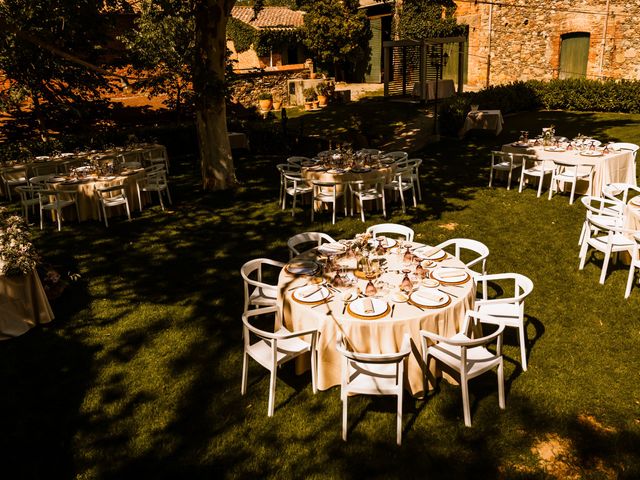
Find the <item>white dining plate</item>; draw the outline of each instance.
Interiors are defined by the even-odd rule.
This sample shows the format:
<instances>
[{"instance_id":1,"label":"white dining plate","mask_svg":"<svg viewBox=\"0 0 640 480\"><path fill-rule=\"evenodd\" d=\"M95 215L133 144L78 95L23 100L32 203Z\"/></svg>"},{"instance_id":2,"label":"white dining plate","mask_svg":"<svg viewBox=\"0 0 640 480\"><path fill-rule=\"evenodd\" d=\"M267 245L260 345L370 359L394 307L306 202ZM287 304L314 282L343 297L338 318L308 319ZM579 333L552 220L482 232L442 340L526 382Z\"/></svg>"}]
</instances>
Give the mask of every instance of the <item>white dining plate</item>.
<instances>
[{"instance_id":1,"label":"white dining plate","mask_svg":"<svg viewBox=\"0 0 640 480\"><path fill-rule=\"evenodd\" d=\"M316 262L309 260L299 260L288 263L285 267L287 272L296 275L308 275L313 274L317 271L319 266Z\"/></svg>"},{"instance_id":2,"label":"white dining plate","mask_svg":"<svg viewBox=\"0 0 640 480\"><path fill-rule=\"evenodd\" d=\"M313 303L320 302L324 300L329 297L330 291L326 287L313 284L298 289L293 292L295 299L301 302L308 303Z\"/></svg>"},{"instance_id":3,"label":"white dining plate","mask_svg":"<svg viewBox=\"0 0 640 480\"><path fill-rule=\"evenodd\" d=\"M337 242L331 242L320 245L317 249L320 253L327 255L340 254L346 252L347 248L345 245Z\"/></svg>"},{"instance_id":4,"label":"white dining plate","mask_svg":"<svg viewBox=\"0 0 640 480\"><path fill-rule=\"evenodd\" d=\"M392 238L385 237L385 239L383 243L384 248L392 248L396 246L398 241ZM369 240L369 244L372 246L377 247L379 242L378 243L378 238Z\"/></svg>"},{"instance_id":5,"label":"white dining plate","mask_svg":"<svg viewBox=\"0 0 640 480\"><path fill-rule=\"evenodd\" d=\"M375 298L367 298L372 302L373 312L365 312L365 305L364 301L368 299L361 298L351 302L349 307L352 312L357 315L367 317L372 317L380 315L384 313L388 308L387 302L381 299Z\"/></svg>"},{"instance_id":6,"label":"white dining plate","mask_svg":"<svg viewBox=\"0 0 640 480\"><path fill-rule=\"evenodd\" d=\"M406 302L409 298L407 294L403 292L393 292L390 296L390 298L393 302L400 303Z\"/></svg>"},{"instance_id":7,"label":"white dining plate","mask_svg":"<svg viewBox=\"0 0 640 480\"><path fill-rule=\"evenodd\" d=\"M432 278L440 282L445 283L453 283L464 282L469 278L469 274L465 270L461 269L447 268L439 268L434 270L431 274Z\"/></svg>"},{"instance_id":8,"label":"white dining plate","mask_svg":"<svg viewBox=\"0 0 640 480\"><path fill-rule=\"evenodd\" d=\"M638 195L630 200L630 203L636 206L640 206L640 195Z\"/></svg>"},{"instance_id":9,"label":"white dining plate","mask_svg":"<svg viewBox=\"0 0 640 480\"><path fill-rule=\"evenodd\" d=\"M581 154L579 155L591 157L603 156L603 153L600 151L584 151L579 153Z\"/></svg>"},{"instance_id":10,"label":"white dining plate","mask_svg":"<svg viewBox=\"0 0 640 480\"><path fill-rule=\"evenodd\" d=\"M432 253L433 247L425 246L417 248L413 251L414 255L423 260L440 260L446 256L446 252L440 249ZM428 255L426 254L431 253Z\"/></svg>"},{"instance_id":11,"label":"white dining plate","mask_svg":"<svg viewBox=\"0 0 640 480\"><path fill-rule=\"evenodd\" d=\"M442 293L437 290L426 288L420 288L412 293L410 297L411 301L418 304L422 306L431 307L437 307L446 305L449 301L449 297L445 294Z\"/></svg>"}]
</instances>

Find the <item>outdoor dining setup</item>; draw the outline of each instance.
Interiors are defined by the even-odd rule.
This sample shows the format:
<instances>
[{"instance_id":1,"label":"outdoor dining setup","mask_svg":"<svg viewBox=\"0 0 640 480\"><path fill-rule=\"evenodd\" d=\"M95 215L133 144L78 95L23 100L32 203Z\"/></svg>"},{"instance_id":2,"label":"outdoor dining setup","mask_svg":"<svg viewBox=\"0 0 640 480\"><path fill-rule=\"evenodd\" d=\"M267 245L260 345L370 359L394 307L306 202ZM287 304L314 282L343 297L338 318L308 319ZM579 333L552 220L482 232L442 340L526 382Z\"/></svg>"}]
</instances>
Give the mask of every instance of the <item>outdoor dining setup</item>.
<instances>
[{"instance_id":1,"label":"outdoor dining setup","mask_svg":"<svg viewBox=\"0 0 640 480\"><path fill-rule=\"evenodd\" d=\"M30 214L39 213L41 229L48 211L52 213L60 231L63 218L80 221L93 220L103 220L108 227L108 217L126 215L130 220L132 211L141 211L144 205L149 202L148 192L156 192L163 210L164 206L163 194L171 204L167 178L169 163L165 146L152 144L134 144L126 147L87 152L65 153L44 157L38 157L26 162L15 162L0 169L2 193L11 201L17 197L27 222Z\"/></svg>"},{"instance_id":2,"label":"outdoor dining setup","mask_svg":"<svg viewBox=\"0 0 640 480\"><path fill-rule=\"evenodd\" d=\"M434 389L439 378L462 384L464 422L471 425L467 380L478 375L497 369L500 408L505 406L502 350L502 333L505 327L516 327L520 341L522 369L527 370L526 334L524 327L524 303L534 284L525 276L513 273L487 274L489 249L476 239L454 238L437 245L426 245L415 241L413 229L399 224L377 224L351 239L335 240L322 232L304 232L288 239L291 258L286 264L267 259L250 260L241 269L245 291L244 326L244 358L242 392L247 390L248 359L252 358L271 372L268 416L274 415L276 365L296 358L296 373L311 370L313 392L340 386L343 405L343 437L346 441L348 396L353 394L394 395L398 397L398 429L397 444L401 442L402 396L404 391L419 398ZM265 315L272 317L275 329L270 333L257 327L256 318ZM277 284L267 284L262 280L267 268L279 270ZM495 296L494 285L506 285L503 294Z\"/></svg>"},{"instance_id":3,"label":"outdoor dining setup","mask_svg":"<svg viewBox=\"0 0 640 480\"><path fill-rule=\"evenodd\" d=\"M335 223L337 211L342 210L345 217L358 211L364 223L366 209L376 207L386 216L386 206L391 197L398 199L404 213L406 209L406 204L410 197L415 207L421 197L419 175L422 159L409 157L405 151L385 152L375 149L364 149L356 151L349 149L337 149L319 152L315 158L301 157L289 157L286 164L277 165L281 177L280 200L282 210L286 208L288 197L291 197L291 211L294 216L296 206L306 200L311 206L311 218L313 222L316 212L325 206L332 210L332 223Z\"/></svg>"}]
</instances>

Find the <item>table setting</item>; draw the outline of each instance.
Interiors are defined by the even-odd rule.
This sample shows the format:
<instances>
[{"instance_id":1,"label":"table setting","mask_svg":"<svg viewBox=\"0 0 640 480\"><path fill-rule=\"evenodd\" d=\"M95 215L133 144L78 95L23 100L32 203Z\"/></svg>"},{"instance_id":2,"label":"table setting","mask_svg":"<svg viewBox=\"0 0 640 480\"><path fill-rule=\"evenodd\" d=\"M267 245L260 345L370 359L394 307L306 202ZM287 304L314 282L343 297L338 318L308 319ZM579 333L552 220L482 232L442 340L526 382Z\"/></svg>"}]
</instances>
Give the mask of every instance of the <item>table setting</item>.
<instances>
[{"instance_id":1,"label":"table setting","mask_svg":"<svg viewBox=\"0 0 640 480\"><path fill-rule=\"evenodd\" d=\"M281 307L282 323L290 329L318 328L321 333L318 346L319 358L319 388L325 389L340 383L339 363L335 346L335 336L339 331L350 345L359 352L380 353L393 351L406 332L419 344L419 329L426 329L447 336L455 335L466 309L472 308L475 296L475 282L461 261L438 248L416 243L377 236L375 243L365 233L354 238L326 244L295 257L282 269L278 283L278 303ZM414 395L423 390L422 371L417 357L409 360L409 384Z\"/></svg>"},{"instance_id":2,"label":"table setting","mask_svg":"<svg viewBox=\"0 0 640 480\"><path fill-rule=\"evenodd\" d=\"M572 139L557 134L553 125L542 129L541 134L534 138L530 138L528 131L521 131L518 140L502 146L502 151L515 154L531 155L545 162L546 167L553 168L554 161L577 165L586 165L593 166L593 178L590 191L586 181L578 186L575 191L580 194L600 195L603 187L611 183L629 183L636 186L635 172L632 152L615 148L610 144L603 144L597 139L579 134Z\"/></svg>"}]
</instances>

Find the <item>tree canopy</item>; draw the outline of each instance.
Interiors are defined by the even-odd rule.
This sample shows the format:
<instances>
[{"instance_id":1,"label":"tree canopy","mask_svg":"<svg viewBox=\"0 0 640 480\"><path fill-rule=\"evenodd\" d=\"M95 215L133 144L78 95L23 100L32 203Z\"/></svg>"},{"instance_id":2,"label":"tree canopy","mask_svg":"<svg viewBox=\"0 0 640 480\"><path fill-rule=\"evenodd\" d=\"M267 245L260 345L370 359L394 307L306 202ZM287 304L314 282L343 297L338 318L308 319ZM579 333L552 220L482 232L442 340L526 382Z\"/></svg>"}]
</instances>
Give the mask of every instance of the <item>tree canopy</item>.
<instances>
[{"instance_id":1,"label":"tree canopy","mask_svg":"<svg viewBox=\"0 0 640 480\"><path fill-rule=\"evenodd\" d=\"M399 15L398 30L399 38L406 39L414 39L419 40L425 38L442 37L462 35L466 32L466 26L458 24L453 16L456 6L453 0L404 0L400 9Z\"/></svg>"},{"instance_id":2,"label":"tree canopy","mask_svg":"<svg viewBox=\"0 0 640 480\"><path fill-rule=\"evenodd\" d=\"M347 61L357 61L365 56L365 48L371 35L368 19L363 11L358 9L359 2L355 0L347 0L339 2L331 0L318 0L310 4L304 19L304 25L305 31L304 44L316 57L320 64L326 67L343 64Z\"/></svg>"}]
</instances>

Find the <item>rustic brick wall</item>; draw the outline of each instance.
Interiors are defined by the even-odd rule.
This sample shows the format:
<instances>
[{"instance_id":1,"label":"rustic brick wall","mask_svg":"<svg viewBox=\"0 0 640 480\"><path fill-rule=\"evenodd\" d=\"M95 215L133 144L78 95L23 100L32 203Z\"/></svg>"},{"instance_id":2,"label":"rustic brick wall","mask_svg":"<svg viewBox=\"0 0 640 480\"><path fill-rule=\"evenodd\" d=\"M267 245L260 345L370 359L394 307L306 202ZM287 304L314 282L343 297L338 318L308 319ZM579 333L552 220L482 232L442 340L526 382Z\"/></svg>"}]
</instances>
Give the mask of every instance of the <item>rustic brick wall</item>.
<instances>
[{"instance_id":1,"label":"rustic brick wall","mask_svg":"<svg viewBox=\"0 0 640 480\"><path fill-rule=\"evenodd\" d=\"M458 8L456 15L458 21L469 25L469 81L471 85L484 86L487 82L487 59L490 55L489 84L507 83L517 80L537 79L548 80L557 77L560 55L561 35L574 32L589 32L590 38L587 78L640 79L640 62L637 21L640 16L640 0L610 0L607 16L607 0L575 1L508 0L492 7L487 3L457 2ZM489 52L489 19L491 8L491 47Z\"/></svg>"}]
</instances>

